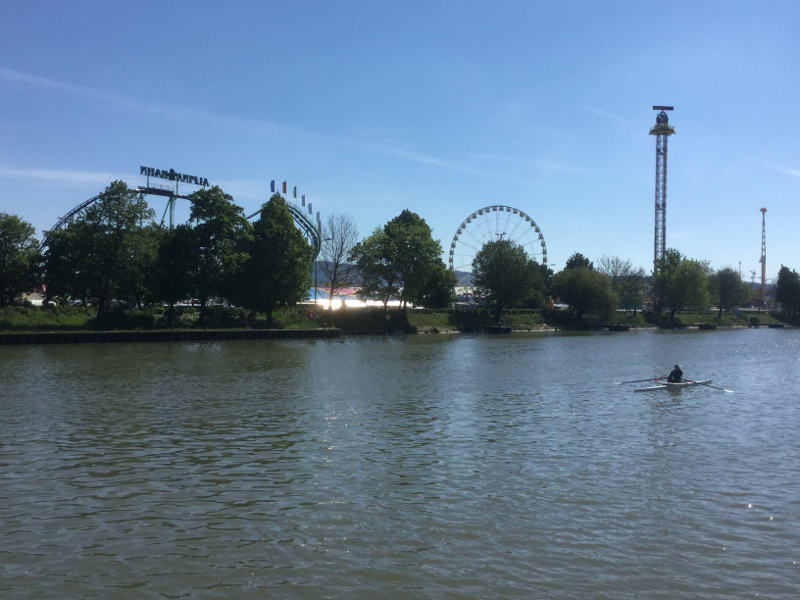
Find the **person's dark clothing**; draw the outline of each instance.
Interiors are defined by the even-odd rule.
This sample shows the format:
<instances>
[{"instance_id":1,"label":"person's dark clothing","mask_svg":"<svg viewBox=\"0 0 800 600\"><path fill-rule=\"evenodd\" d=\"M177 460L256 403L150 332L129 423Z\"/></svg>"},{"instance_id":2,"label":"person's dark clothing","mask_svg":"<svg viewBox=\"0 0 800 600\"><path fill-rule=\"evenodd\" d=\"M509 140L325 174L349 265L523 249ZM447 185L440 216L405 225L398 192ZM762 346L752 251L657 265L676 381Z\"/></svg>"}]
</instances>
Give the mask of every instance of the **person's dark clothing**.
<instances>
[{"instance_id":1,"label":"person's dark clothing","mask_svg":"<svg viewBox=\"0 0 800 600\"><path fill-rule=\"evenodd\" d=\"M673 383L680 382L683 374L681 369L677 365L668 376L667 381Z\"/></svg>"}]
</instances>

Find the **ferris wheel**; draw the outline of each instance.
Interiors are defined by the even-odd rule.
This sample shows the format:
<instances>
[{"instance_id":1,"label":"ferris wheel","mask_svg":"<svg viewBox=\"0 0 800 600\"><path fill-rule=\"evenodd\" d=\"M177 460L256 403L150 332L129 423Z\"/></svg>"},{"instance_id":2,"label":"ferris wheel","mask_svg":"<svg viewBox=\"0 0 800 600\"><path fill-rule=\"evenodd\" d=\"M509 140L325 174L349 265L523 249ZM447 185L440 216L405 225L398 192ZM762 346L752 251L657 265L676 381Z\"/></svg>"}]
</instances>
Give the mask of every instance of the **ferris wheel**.
<instances>
[{"instance_id":1,"label":"ferris wheel","mask_svg":"<svg viewBox=\"0 0 800 600\"><path fill-rule=\"evenodd\" d=\"M451 243L449 254L449 269L455 271L471 272L473 258L486 242L501 240L509 240L522 247L530 258L544 265L547 263L547 253L543 234L533 219L521 210L509 206L493 205L482 208L468 216L460 225Z\"/></svg>"}]
</instances>

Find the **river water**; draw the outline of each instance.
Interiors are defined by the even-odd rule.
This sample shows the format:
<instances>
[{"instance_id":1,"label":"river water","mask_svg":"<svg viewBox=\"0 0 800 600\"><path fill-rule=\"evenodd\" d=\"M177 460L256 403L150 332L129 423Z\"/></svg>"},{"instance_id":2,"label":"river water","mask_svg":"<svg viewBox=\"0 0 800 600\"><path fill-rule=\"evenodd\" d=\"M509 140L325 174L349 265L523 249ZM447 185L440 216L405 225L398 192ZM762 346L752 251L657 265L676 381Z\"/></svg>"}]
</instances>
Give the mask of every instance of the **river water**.
<instances>
[{"instance_id":1,"label":"river water","mask_svg":"<svg viewBox=\"0 0 800 600\"><path fill-rule=\"evenodd\" d=\"M323 340L65 345L0 347L0 596L4 598L403 598L797 599L800 592L800 331L759 329L707 332L634 332L610 334L513 334L509 336L430 335ZM708 378L733 394L706 386L638 394L618 381L665 374L679 361L687 378Z\"/></svg>"}]
</instances>

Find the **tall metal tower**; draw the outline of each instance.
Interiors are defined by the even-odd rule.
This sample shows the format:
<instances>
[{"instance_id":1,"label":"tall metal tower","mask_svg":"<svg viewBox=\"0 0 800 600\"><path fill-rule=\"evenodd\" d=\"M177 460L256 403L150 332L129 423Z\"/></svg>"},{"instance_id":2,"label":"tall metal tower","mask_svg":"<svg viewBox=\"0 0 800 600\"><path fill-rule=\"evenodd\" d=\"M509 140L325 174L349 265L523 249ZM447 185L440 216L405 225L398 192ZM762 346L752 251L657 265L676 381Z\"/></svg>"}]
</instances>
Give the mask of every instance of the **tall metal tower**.
<instances>
[{"instance_id":1,"label":"tall metal tower","mask_svg":"<svg viewBox=\"0 0 800 600\"><path fill-rule=\"evenodd\" d=\"M657 268L659 260L663 258L666 246L666 202L667 180L667 138L676 132L669 124L667 111L671 111L675 108L671 106L653 106L653 110L660 111L656 118L656 124L650 131L650 135L656 135L655 206L654 251L654 273Z\"/></svg>"},{"instance_id":2,"label":"tall metal tower","mask_svg":"<svg viewBox=\"0 0 800 600\"><path fill-rule=\"evenodd\" d=\"M762 231L761 254L760 260L761 266L761 296L760 298L762 306L766 306L765 287L766 261L766 248L765 225L765 214L767 209L763 207L760 210L762 214Z\"/></svg>"}]
</instances>

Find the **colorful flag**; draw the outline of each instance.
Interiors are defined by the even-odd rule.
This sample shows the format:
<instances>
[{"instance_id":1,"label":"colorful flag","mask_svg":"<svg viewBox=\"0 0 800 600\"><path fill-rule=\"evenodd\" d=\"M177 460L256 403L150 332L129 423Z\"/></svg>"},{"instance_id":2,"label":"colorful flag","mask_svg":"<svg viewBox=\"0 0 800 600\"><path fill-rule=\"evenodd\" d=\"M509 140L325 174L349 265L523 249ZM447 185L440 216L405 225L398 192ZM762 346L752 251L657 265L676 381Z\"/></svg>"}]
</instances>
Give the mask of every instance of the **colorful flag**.
<instances>
[{"instance_id":1,"label":"colorful flag","mask_svg":"<svg viewBox=\"0 0 800 600\"><path fill-rule=\"evenodd\" d=\"M305 206L305 195L303 195L301 196L302 200L302 206Z\"/></svg>"},{"instance_id":2,"label":"colorful flag","mask_svg":"<svg viewBox=\"0 0 800 600\"><path fill-rule=\"evenodd\" d=\"M282 184L282 193L286 195L287 185L286 181L283 181Z\"/></svg>"},{"instance_id":3,"label":"colorful flag","mask_svg":"<svg viewBox=\"0 0 800 600\"><path fill-rule=\"evenodd\" d=\"M275 192L275 180L271 180L270 187L271 194Z\"/></svg>"},{"instance_id":4,"label":"colorful flag","mask_svg":"<svg viewBox=\"0 0 800 600\"><path fill-rule=\"evenodd\" d=\"M293 188L293 198L297 199L297 188L295 185Z\"/></svg>"}]
</instances>

